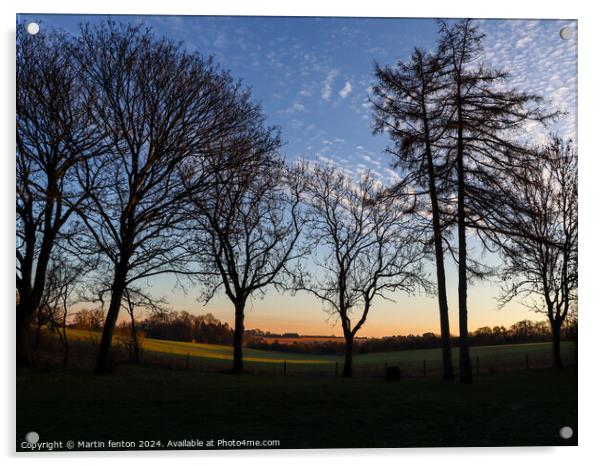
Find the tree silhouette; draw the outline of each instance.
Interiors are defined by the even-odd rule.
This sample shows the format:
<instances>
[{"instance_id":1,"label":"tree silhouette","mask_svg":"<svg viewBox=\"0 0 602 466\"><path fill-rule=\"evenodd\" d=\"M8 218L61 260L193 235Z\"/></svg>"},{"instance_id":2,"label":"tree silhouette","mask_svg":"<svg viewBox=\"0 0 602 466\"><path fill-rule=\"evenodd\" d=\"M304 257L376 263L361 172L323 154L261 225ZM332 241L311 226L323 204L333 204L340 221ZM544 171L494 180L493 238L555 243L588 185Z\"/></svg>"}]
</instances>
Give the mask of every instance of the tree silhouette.
<instances>
[{"instance_id":1,"label":"tree silhouette","mask_svg":"<svg viewBox=\"0 0 602 466\"><path fill-rule=\"evenodd\" d=\"M266 126L264 113L248 91L212 62L165 39L157 40L150 29L111 22L82 27L78 38L47 29L34 37L17 30L17 180L16 309L17 365L29 364L27 334L34 316L60 330L65 346L68 296L86 271L85 284L108 302L95 371L108 372L112 338L121 308L126 309L136 338L135 307L155 308L161 304L140 283L165 272L199 281L205 303L222 289L234 306L233 372L243 371L244 320L249 301L262 296L268 288L305 290L322 300L332 317L340 319L345 339L345 376L352 376L353 339L362 328L376 299L398 289L410 293L430 286L422 271L423 258L435 252L444 380L453 379L444 254L449 254L458 264L460 382L472 382L468 325L468 280L486 276L486 267L470 257L466 236L474 230L487 248L501 252L503 259L501 305L517 297L535 311L547 314L553 338L554 364L561 367L559 335L577 301L577 152L573 144L555 137L543 149L531 146L524 131L526 122L545 123L559 114L545 110L540 96L512 88L508 73L483 64L483 35L471 20L441 22L436 51L415 50L409 60L390 66L375 65L374 132L390 135L395 166L403 179L385 190L369 174L354 182L332 167L286 166L278 129ZM319 272L313 276L299 265L309 253ZM226 325L221 335L230 342ZM301 236L307 225L307 243Z\"/></svg>"},{"instance_id":2,"label":"tree silhouette","mask_svg":"<svg viewBox=\"0 0 602 466\"><path fill-rule=\"evenodd\" d=\"M308 237L319 272L311 279L305 274L298 274L296 289L310 292L324 303L329 313L340 320L345 340L345 361L342 375L349 377L353 374L352 360L354 337L365 322L374 300L379 297L384 298L387 291L403 290L411 294L416 288L429 286L423 277L421 261L424 255L424 247L413 237L412 216L407 214L413 207L412 203L396 200L383 202L372 177L364 176L356 185L342 173L333 167L322 168L315 166L309 169L306 202L308 206ZM352 324L352 313L359 310L359 318Z\"/></svg>"},{"instance_id":3,"label":"tree silhouette","mask_svg":"<svg viewBox=\"0 0 602 466\"><path fill-rule=\"evenodd\" d=\"M85 205L78 211L87 233L79 239L80 249L88 254L101 253L105 265L98 268L98 275L112 276L111 297L99 349L96 372L108 371L110 346L124 291L136 281L168 272L186 273L187 253L183 245L184 237L176 232L184 217L181 208L191 197L190 187L182 182L181 171L189 158L201 159L211 154L217 141L234 131L239 119L238 90L228 73L219 71L211 61L186 52L167 40L156 40L150 30L108 22L96 27L84 26L70 50L86 81L84 95L89 101L94 123L92 127L107 131L106 142L110 150L106 156L89 159L79 173L79 179L88 191Z\"/></svg>"},{"instance_id":4,"label":"tree silhouette","mask_svg":"<svg viewBox=\"0 0 602 466\"><path fill-rule=\"evenodd\" d=\"M374 132L379 133L386 132L395 143L394 148L386 150L395 157L394 167L402 169L405 179L389 190L391 195L399 195L398 191L409 183L417 187L413 195L428 195L430 202L429 214L426 219L430 226L435 255L441 336L443 380L453 380L454 375L451 351L449 322L444 259L444 222L441 217L446 213L441 204L445 199L448 189L445 185L451 167L446 154L439 146L444 135L448 117L448 109L440 104L439 98L444 84L441 72L442 64L436 55L430 55L420 49L415 49L410 60L406 63L399 61L395 67L382 67L376 64L375 75L378 81L373 88L374 98L370 99L374 107Z\"/></svg>"},{"instance_id":5,"label":"tree silhouette","mask_svg":"<svg viewBox=\"0 0 602 466\"><path fill-rule=\"evenodd\" d=\"M456 208L458 251L457 257L459 280L458 286L460 349L460 381L467 384L472 381L468 334L467 285L469 274L477 277L483 274L476 264L471 265L467 256L466 233L471 223L467 206L471 202L466 198L472 194L478 197L481 173L490 173L491 166L503 166L514 163L509 156L516 157L528 152L515 134L528 121L545 122L555 117L558 113L547 113L539 108L542 97L505 87L508 75L505 71L489 68L482 64L482 35L472 21L467 19L451 24L440 20L440 36L437 54L443 65L442 74L445 82L440 99L440 105L449 107L451 116L446 134L447 143L455 168L452 174L457 197L455 204Z\"/></svg>"},{"instance_id":6,"label":"tree silhouette","mask_svg":"<svg viewBox=\"0 0 602 466\"><path fill-rule=\"evenodd\" d=\"M200 183L203 188L190 200L189 225L191 232L190 252L197 259L199 276L204 289L202 297L207 304L221 288L235 308L232 373L243 372L243 353L244 319L248 302L255 297L263 295L268 287L285 288L291 272L288 265L304 253L297 247L302 229L302 218L300 214L303 179L297 170L288 169L277 151L280 145L279 135L271 128L263 129L263 117L258 106L254 108L245 131L240 132L233 140L225 140L213 159L209 160L199 177L193 171L186 174L186 183L193 186Z\"/></svg>"},{"instance_id":7,"label":"tree silhouette","mask_svg":"<svg viewBox=\"0 0 602 466\"><path fill-rule=\"evenodd\" d=\"M497 182L489 185L489 197L481 195L479 205L483 213L481 232L500 249L505 263L501 275L504 285L500 299L502 305L519 298L529 309L546 314L552 331L554 365L559 368L562 364L560 353L560 337L561 329L572 307L577 305L578 277L578 194L577 186L578 168L577 150L570 141L566 142L554 136L549 143L521 165L505 171L504 176L497 176Z\"/></svg>"},{"instance_id":8,"label":"tree silhouette","mask_svg":"<svg viewBox=\"0 0 602 466\"><path fill-rule=\"evenodd\" d=\"M70 308L79 300L79 286L86 271L86 264L59 251L55 251L48 265L44 292L37 311L38 317L37 336L36 347L38 343L43 326L57 335L63 347L63 367L67 369L69 356L69 343L67 329Z\"/></svg>"},{"instance_id":9,"label":"tree silhouette","mask_svg":"<svg viewBox=\"0 0 602 466\"><path fill-rule=\"evenodd\" d=\"M102 131L94 130L90 120L89 109L82 90L83 85L80 73L66 50L67 39L64 35L50 31L31 36L20 25L17 30L16 123L16 223L17 227L16 256L17 263L16 284L18 299L16 310L16 357L18 367L30 363L27 340L27 331L44 295L48 269L57 239L87 194L76 183L75 170L86 160L103 151Z\"/></svg>"}]
</instances>

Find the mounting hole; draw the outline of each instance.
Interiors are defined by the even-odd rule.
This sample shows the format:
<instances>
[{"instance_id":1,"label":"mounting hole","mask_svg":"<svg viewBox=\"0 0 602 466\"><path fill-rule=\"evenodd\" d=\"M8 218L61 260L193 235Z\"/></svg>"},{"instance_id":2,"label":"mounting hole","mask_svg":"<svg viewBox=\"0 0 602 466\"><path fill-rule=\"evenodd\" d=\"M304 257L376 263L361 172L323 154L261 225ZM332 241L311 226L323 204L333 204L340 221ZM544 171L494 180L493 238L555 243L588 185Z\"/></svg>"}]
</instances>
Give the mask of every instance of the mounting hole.
<instances>
[{"instance_id":1,"label":"mounting hole","mask_svg":"<svg viewBox=\"0 0 602 466\"><path fill-rule=\"evenodd\" d=\"M568 40L573 38L573 32L572 28L568 27L565 27L561 28L559 33L561 38L565 40Z\"/></svg>"},{"instance_id":2,"label":"mounting hole","mask_svg":"<svg viewBox=\"0 0 602 466\"><path fill-rule=\"evenodd\" d=\"M37 432L33 431L30 432L29 432L25 435L25 439L28 443L32 443L34 444L38 442L39 440L39 435Z\"/></svg>"},{"instance_id":3,"label":"mounting hole","mask_svg":"<svg viewBox=\"0 0 602 466\"><path fill-rule=\"evenodd\" d=\"M35 35L39 32L40 28L39 24L35 22L29 22L26 26L26 28L25 28L28 34L33 35Z\"/></svg>"},{"instance_id":4,"label":"mounting hole","mask_svg":"<svg viewBox=\"0 0 602 466\"><path fill-rule=\"evenodd\" d=\"M559 432L560 437L564 439L570 439L573 435L573 430L572 428L568 426L565 426L561 428Z\"/></svg>"}]
</instances>

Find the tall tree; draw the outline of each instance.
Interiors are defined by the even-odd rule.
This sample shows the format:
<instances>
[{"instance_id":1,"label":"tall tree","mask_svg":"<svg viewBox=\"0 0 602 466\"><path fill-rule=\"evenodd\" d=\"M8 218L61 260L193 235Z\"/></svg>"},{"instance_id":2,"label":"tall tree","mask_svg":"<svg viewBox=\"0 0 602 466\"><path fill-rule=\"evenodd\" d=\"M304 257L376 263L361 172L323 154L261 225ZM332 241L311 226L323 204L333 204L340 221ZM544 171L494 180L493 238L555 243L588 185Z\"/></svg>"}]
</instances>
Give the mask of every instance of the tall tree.
<instances>
[{"instance_id":1,"label":"tall tree","mask_svg":"<svg viewBox=\"0 0 602 466\"><path fill-rule=\"evenodd\" d=\"M454 376L451 349L444 255L445 214L441 207L441 202L445 201L446 189L445 183L450 169L446 154L441 151L439 145L445 131L448 109L440 104L439 98L444 84L441 72L442 64L436 55L431 55L420 49L415 49L410 60L406 63L399 61L395 67L382 67L376 64L375 75L378 81L373 88L374 96L371 100L374 107L374 131L378 133L387 132L396 146L386 150L395 157L394 166L401 169L405 177L403 181L389 190L391 195L399 194L399 188L405 186L409 183L416 187L413 195L428 195L430 201L429 220L435 255L442 352L443 380L453 380Z\"/></svg>"},{"instance_id":2,"label":"tall tree","mask_svg":"<svg viewBox=\"0 0 602 466\"><path fill-rule=\"evenodd\" d=\"M356 184L333 167L322 168L317 166L310 169L306 201L308 208L308 236L317 270L313 277L308 279L306 274L299 274L296 288L310 292L325 304L328 312L340 320L345 340L345 361L342 376L352 377L353 369L352 360L354 338L365 322L375 298L386 298L385 293L400 290L410 293L420 286L429 287L422 273L421 259L424 255L424 247L414 236L412 216L407 214L414 206L406 200L383 201L372 177L366 175ZM352 322L353 312L360 312L356 322Z\"/></svg>"},{"instance_id":3,"label":"tall tree","mask_svg":"<svg viewBox=\"0 0 602 466\"><path fill-rule=\"evenodd\" d=\"M20 25L17 30L16 123L16 219L17 232L16 257L17 261L16 284L18 299L16 309L16 357L18 366L27 365L30 361L27 339L28 329L44 295L48 269L57 239L86 195L76 182L75 170L86 160L102 152L101 132L92 129L88 104L83 91L81 75L67 50L65 36L49 29L34 36L27 34Z\"/></svg>"},{"instance_id":4,"label":"tall tree","mask_svg":"<svg viewBox=\"0 0 602 466\"><path fill-rule=\"evenodd\" d=\"M453 156L455 168L453 180L457 196L456 210L458 252L458 294L460 346L460 381L469 384L472 380L468 333L467 285L470 271L474 275L480 275L477 267L471 266L467 253L467 228L471 222L467 210L467 197L471 184L479 185L479 172L488 171L493 166L503 166L514 163L509 155L522 156L526 151L516 134L527 121L544 122L554 117L557 113L545 113L539 106L543 99L539 96L509 88L506 84L509 77L507 72L484 66L482 62L483 49L482 40L484 36L471 20L467 19L450 24L440 21L440 36L437 54L444 65L443 79L447 81L440 99L440 105L450 107L451 115L446 136L448 140L448 149Z\"/></svg>"},{"instance_id":5,"label":"tall tree","mask_svg":"<svg viewBox=\"0 0 602 466\"><path fill-rule=\"evenodd\" d=\"M95 27L84 26L76 43L72 48L74 58L86 80L85 93L94 122L93 126L107 132L106 142L110 150L107 156L90 160L79 172L79 179L88 191L85 206L78 210L82 222L87 228L85 238L80 238L81 249L93 253L99 252L104 258L104 267L99 267L98 274L112 277L110 302L99 348L96 372L108 371L111 342L125 290L131 289L133 282L168 272L183 272L188 258L183 243L183 236L176 233L184 217L181 209L191 195L190 188L182 182L181 171L192 158L201 161L213 151L214 145L226 135L235 131L244 114L244 97L227 72L219 71L210 60L187 52L165 39L156 40L150 30L108 22Z\"/></svg>"},{"instance_id":6,"label":"tall tree","mask_svg":"<svg viewBox=\"0 0 602 466\"><path fill-rule=\"evenodd\" d=\"M243 372L243 344L245 312L249 301L264 294L268 287L285 288L291 275L290 264L303 254L298 245L302 229L301 202L303 179L297 170L288 169L277 151L281 143L277 132L271 128L264 128L260 108L256 107L256 118L250 120L246 131L236 136L234 141L225 141L223 147L202 171L202 179L187 172L186 181L193 185L200 182L210 188L191 198L189 214L189 225L192 232L191 252L198 260L198 271L203 289L202 299L207 304L221 288L234 306L233 373Z\"/></svg>"},{"instance_id":7,"label":"tall tree","mask_svg":"<svg viewBox=\"0 0 602 466\"><path fill-rule=\"evenodd\" d=\"M500 249L505 264L500 275L505 285L500 300L502 306L516 298L533 311L544 313L548 319L553 339L553 362L556 367L562 366L560 339L562 326L577 303L578 281L578 163L577 151L571 141L566 142L554 136L551 141L526 162L505 172L503 177L498 176L496 182L489 185L488 196L480 195L479 209L486 214L482 216L481 232Z\"/></svg>"}]
</instances>

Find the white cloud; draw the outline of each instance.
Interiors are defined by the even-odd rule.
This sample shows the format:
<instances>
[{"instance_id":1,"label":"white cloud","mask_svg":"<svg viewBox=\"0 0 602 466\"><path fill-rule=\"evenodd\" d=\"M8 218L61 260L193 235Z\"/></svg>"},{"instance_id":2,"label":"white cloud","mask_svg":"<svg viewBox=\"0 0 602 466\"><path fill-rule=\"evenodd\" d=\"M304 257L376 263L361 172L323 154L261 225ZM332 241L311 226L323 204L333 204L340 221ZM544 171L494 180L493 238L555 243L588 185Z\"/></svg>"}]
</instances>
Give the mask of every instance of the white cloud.
<instances>
[{"instance_id":1,"label":"white cloud","mask_svg":"<svg viewBox=\"0 0 602 466\"><path fill-rule=\"evenodd\" d=\"M532 123L524 124L524 131L520 136L535 144L542 142L550 132L556 132L563 138L576 132L575 118L577 107L577 87L576 83L577 65L577 40L561 40L558 32L562 26L577 27L576 23L565 21L486 20L479 23L486 36L483 43L486 51L484 58L491 66L508 70L511 74L504 87L516 87L522 90L542 96L545 100L544 110L549 111L560 110L568 112L567 117L562 118L546 127Z\"/></svg>"},{"instance_id":2,"label":"white cloud","mask_svg":"<svg viewBox=\"0 0 602 466\"><path fill-rule=\"evenodd\" d=\"M352 85L350 81L347 81L344 86L339 92L339 96L344 99L345 98L351 93L352 89Z\"/></svg>"},{"instance_id":3,"label":"white cloud","mask_svg":"<svg viewBox=\"0 0 602 466\"><path fill-rule=\"evenodd\" d=\"M328 165L333 164L333 165L336 164L336 160L332 158L321 155L318 154L316 157L319 161Z\"/></svg>"},{"instance_id":4,"label":"white cloud","mask_svg":"<svg viewBox=\"0 0 602 466\"><path fill-rule=\"evenodd\" d=\"M525 36L517 41L516 46L518 48L523 48L528 44L533 41L532 37L530 36Z\"/></svg>"},{"instance_id":5,"label":"white cloud","mask_svg":"<svg viewBox=\"0 0 602 466\"><path fill-rule=\"evenodd\" d=\"M301 102L295 101L286 109L278 113L291 114L305 112L307 111L306 107Z\"/></svg>"},{"instance_id":6,"label":"white cloud","mask_svg":"<svg viewBox=\"0 0 602 466\"><path fill-rule=\"evenodd\" d=\"M329 100L332 94L332 84L334 80L334 79L338 73L336 70L329 70L323 85L322 90L321 96L323 100Z\"/></svg>"}]
</instances>

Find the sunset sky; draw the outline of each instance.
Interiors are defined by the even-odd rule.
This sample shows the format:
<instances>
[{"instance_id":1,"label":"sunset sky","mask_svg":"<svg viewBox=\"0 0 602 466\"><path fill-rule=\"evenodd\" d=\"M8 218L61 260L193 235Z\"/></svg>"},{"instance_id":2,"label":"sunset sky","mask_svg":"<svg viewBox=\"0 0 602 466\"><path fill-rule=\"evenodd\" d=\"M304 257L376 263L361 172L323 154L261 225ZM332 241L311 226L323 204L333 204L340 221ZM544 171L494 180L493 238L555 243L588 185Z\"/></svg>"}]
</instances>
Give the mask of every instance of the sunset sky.
<instances>
[{"instance_id":1,"label":"sunset sky","mask_svg":"<svg viewBox=\"0 0 602 466\"><path fill-rule=\"evenodd\" d=\"M148 24L159 35L181 42L186 49L215 57L216 61L251 88L255 99L261 102L269 123L281 127L286 157L292 161L298 159L337 164L353 176L369 170L386 185L399 177L390 166L391 159L383 152L389 142L385 136L373 136L371 130L371 110L368 101L374 64L392 64L399 59L406 61L414 47L434 48L438 27L433 19L304 18L138 16L111 16L112 20ZM509 70L514 85L541 95L554 107L568 113L550 129L529 128L531 140L542 142L549 130L575 139L576 131L577 78L577 25L576 21L480 20L479 24L486 36L484 43L486 63ZM271 291L261 300L255 300L246 314L246 328L259 328L276 332L296 332L306 334L341 335L339 322L328 320L320 302L307 294L279 295ZM377 301L359 336L376 336L439 331L437 302L434 296L390 295L397 302ZM543 319L513 302L500 311L495 300L500 285L494 282L476 282L469 285L469 328L511 324L524 318ZM198 301L199 291L186 283L187 293L174 286L174 277L163 277L150 283L154 295L166 297L172 309L201 313L210 312L222 320L233 323L233 311L228 299L221 295L204 308ZM43 27L57 27L76 34L82 22L96 22L109 16L50 15L18 15L17 22L39 21ZM447 261L448 289L452 333L457 334L457 277L455 265ZM477 242L472 238L470 255L493 266L500 261L497 257L484 254ZM572 27L574 39L564 40L558 35L562 27Z\"/></svg>"}]
</instances>

